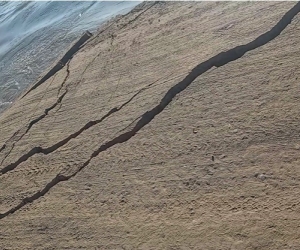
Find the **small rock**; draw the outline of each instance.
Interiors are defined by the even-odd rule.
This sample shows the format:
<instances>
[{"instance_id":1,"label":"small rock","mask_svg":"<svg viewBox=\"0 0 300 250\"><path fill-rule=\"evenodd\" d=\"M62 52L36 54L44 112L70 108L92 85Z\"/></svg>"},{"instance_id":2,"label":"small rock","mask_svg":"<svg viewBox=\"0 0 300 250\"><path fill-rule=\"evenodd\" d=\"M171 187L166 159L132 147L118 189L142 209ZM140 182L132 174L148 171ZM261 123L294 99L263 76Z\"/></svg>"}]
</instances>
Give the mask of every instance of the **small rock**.
<instances>
[{"instance_id":1,"label":"small rock","mask_svg":"<svg viewBox=\"0 0 300 250\"><path fill-rule=\"evenodd\" d=\"M261 174L257 177L261 179L261 180L265 180L267 178L266 175L262 174Z\"/></svg>"},{"instance_id":2,"label":"small rock","mask_svg":"<svg viewBox=\"0 0 300 250\"><path fill-rule=\"evenodd\" d=\"M260 174L256 173L254 176L257 178L258 178L263 181L264 180L268 177L264 174Z\"/></svg>"}]
</instances>

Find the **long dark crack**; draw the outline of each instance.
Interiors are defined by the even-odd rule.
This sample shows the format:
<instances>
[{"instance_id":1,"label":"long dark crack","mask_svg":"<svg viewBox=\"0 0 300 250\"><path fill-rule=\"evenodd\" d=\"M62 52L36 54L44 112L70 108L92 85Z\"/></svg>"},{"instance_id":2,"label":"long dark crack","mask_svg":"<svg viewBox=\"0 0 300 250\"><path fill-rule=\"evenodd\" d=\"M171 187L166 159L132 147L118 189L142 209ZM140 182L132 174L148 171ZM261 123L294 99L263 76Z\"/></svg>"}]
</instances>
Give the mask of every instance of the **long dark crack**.
<instances>
[{"instance_id":1,"label":"long dark crack","mask_svg":"<svg viewBox=\"0 0 300 250\"><path fill-rule=\"evenodd\" d=\"M48 108L45 109L43 114L36 118L30 121L26 129L23 133L18 139L14 141L9 150L6 154L1 161L0 165L2 165L5 160L10 154L14 148L17 142L21 140L29 131L33 126L47 116L51 110L55 108L57 105L61 104L63 99L67 93L68 91L68 89L66 89L62 95L60 95L54 104ZM68 78L70 73L69 68L69 62L71 61L68 61L67 64L67 73L58 91L58 95L59 94L64 85ZM14 133L14 135L8 140L12 140L20 131L19 129L18 131ZM3 145L5 149L7 146L8 141Z\"/></svg>"},{"instance_id":2,"label":"long dark crack","mask_svg":"<svg viewBox=\"0 0 300 250\"><path fill-rule=\"evenodd\" d=\"M92 35L93 34L88 31L86 31L80 38L77 42L73 44L73 45L64 55L59 61L50 71L46 73L44 77L43 77L30 88L22 97L23 98L24 97L33 90L35 89L51 77L64 67L68 61L70 61L73 57L82 47L82 46Z\"/></svg>"},{"instance_id":3,"label":"long dark crack","mask_svg":"<svg viewBox=\"0 0 300 250\"><path fill-rule=\"evenodd\" d=\"M114 107L101 118L96 120L90 121L77 131L73 133L64 139L51 146L46 148L40 147L35 147L30 150L30 151L23 155L15 162L8 165L0 170L0 174L4 174L15 169L17 167L22 163L26 161L34 155L37 154L41 153L45 155L49 154L55 151L69 142L70 140L75 138L79 136L80 134L94 126L100 123L114 113L120 110L127 105L138 95L145 90L150 87L154 84L160 80L156 80L150 84L136 92L131 98L118 107ZM66 94L67 92L63 93Z\"/></svg>"},{"instance_id":4,"label":"long dark crack","mask_svg":"<svg viewBox=\"0 0 300 250\"><path fill-rule=\"evenodd\" d=\"M220 67L243 56L245 53L260 47L274 39L290 24L292 20L300 11L300 3L297 3L293 8L289 10L275 26L269 31L263 34L251 42L234 48L224 52L222 52L206 61L201 63L194 68L192 70L184 79L171 88L169 90L161 100L159 104L152 109L144 113L137 122L135 126L129 131L123 133L111 140L103 144L91 154L90 158L85 162L72 174L67 176L59 174L41 190L30 196L24 199L17 205L6 212L0 215L1 219L17 211L27 204L33 202L46 194L55 186L61 182L66 181L75 176L90 163L92 159L98 156L102 152L118 144L123 143L129 140L139 131L148 124L159 114L163 111L176 95L177 95L185 89L198 77L213 67Z\"/></svg>"},{"instance_id":5,"label":"long dark crack","mask_svg":"<svg viewBox=\"0 0 300 250\"><path fill-rule=\"evenodd\" d=\"M58 96L59 96L60 92L69 76L70 72L69 68L69 64L72 58L82 47L81 47L92 35L90 32L86 31L78 41L73 45L56 65L39 81L27 92L24 94L22 98L28 94L31 91L36 88L47 80L51 77L54 76L55 78L55 74L60 70L66 65L67 65L67 74L62 83L58 91L57 97ZM45 117L49 112L51 110L57 106L62 100L66 93L64 93L59 97L58 98L58 103L57 102L48 109L45 109L44 114L30 122L26 130L26 132L21 135L12 145L12 146L9 151L2 160L0 164L0 166L9 155L13 149L16 143L21 140L24 136L30 129L33 125ZM3 145L0 149L0 152L4 150L7 146L7 143L15 137L21 130L20 128L19 130L14 133ZM54 78L53 79L51 83L53 82Z\"/></svg>"},{"instance_id":6,"label":"long dark crack","mask_svg":"<svg viewBox=\"0 0 300 250\"><path fill-rule=\"evenodd\" d=\"M14 132L14 133L10 138L6 140L2 147L1 146L0 152L4 150L4 149L8 147L8 143L13 140L15 139L15 138L20 132L23 128L21 128ZM7 157L13 149L16 143L22 139L25 134L24 132L19 138L14 141L12 146L11 147L10 151L6 154L4 158L1 162L0 164L1 166L3 162ZM56 76L56 74L55 74L51 82L47 87L46 90L42 96L40 100L35 107L34 110L37 108L41 101L44 97L48 88L53 82ZM26 123L28 123L27 121Z\"/></svg>"},{"instance_id":7,"label":"long dark crack","mask_svg":"<svg viewBox=\"0 0 300 250\"><path fill-rule=\"evenodd\" d=\"M34 125L47 116L49 112L53 109L59 104L63 101L62 100L67 93L67 89L57 100L52 106L44 110L44 113L35 119L30 122L26 130L21 136L18 140L13 143L9 151L2 160L0 164L1 165L4 161L10 154L14 148L15 144L23 138L28 132L32 127Z\"/></svg>"},{"instance_id":8,"label":"long dark crack","mask_svg":"<svg viewBox=\"0 0 300 250\"><path fill-rule=\"evenodd\" d=\"M98 37L107 30L114 24L114 22L109 25L109 26L102 30L95 36L91 39L91 37L94 35L88 31L85 32L76 43L72 46L52 69L48 72L47 72L45 76L36 83L23 95L21 99L27 95L30 92L39 86L47 80L54 75L60 70L67 64L67 71L69 75L69 65L70 61L78 51L84 47L87 44L91 42ZM127 26L138 19L140 16L150 9L155 5L159 3L159 1L156 1L151 5L140 13L135 17L127 23L122 26L121 29L125 28ZM92 61L85 69L83 73L84 74L87 69L94 61L100 54L100 52L99 52ZM0 152L4 150L7 146L5 142L0 149ZM134 8L133 10L123 16L123 18L128 15L133 13L132 12L136 10ZM63 84L62 84L58 92L58 96L63 86ZM21 130L19 130L9 139L12 139L16 133L17 133ZM82 81L83 75L82 76L80 82Z\"/></svg>"},{"instance_id":9,"label":"long dark crack","mask_svg":"<svg viewBox=\"0 0 300 250\"><path fill-rule=\"evenodd\" d=\"M67 93L68 91L67 87L64 92L58 98L54 104L48 108L45 109L43 114L38 117L30 122L25 133L26 134L32 127L34 125L41 120L47 116L49 112L53 109L59 104L60 104ZM69 62L68 60L67 67L66 71L67 73L61 84L60 89L59 87L58 93L58 95L66 82L68 78L70 73L69 68L69 64L70 60Z\"/></svg>"}]
</instances>

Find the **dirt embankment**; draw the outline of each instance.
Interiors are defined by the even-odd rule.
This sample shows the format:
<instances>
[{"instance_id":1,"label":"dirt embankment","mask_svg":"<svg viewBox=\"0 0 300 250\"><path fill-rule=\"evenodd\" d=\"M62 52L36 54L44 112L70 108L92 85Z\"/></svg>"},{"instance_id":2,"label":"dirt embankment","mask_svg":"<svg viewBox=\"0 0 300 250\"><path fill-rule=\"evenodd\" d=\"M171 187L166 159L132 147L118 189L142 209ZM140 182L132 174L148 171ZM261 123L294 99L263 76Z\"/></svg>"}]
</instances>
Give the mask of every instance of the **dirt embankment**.
<instances>
[{"instance_id":1,"label":"dirt embankment","mask_svg":"<svg viewBox=\"0 0 300 250\"><path fill-rule=\"evenodd\" d=\"M0 222L1 248L6 249L299 249L300 242L297 232L299 225L299 203L298 199L300 171L298 167L299 143L299 55L298 46L300 39L299 16L300 4L289 2L211 2L195 3L148 2L140 5L127 15L117 17L106 24L70 57L57 71L48 74L0 116L0 190Z\"/></svg>"}]
</instances>

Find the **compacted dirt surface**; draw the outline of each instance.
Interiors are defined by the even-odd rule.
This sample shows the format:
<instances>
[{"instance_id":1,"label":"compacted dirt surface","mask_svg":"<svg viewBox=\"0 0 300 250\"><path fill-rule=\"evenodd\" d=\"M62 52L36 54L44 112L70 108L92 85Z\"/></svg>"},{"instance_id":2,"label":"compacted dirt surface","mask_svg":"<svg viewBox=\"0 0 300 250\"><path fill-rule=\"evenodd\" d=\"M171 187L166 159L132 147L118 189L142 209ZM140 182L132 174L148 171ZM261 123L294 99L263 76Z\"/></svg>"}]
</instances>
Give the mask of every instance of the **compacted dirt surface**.
<instances>
[{"instance_id":1,"label":"compacted dirt surface","mask_svg":"<svg viewBox=\"0 0 300 250\"><path fill-rule=\"evenodd\" d=\"M300 140L300 74L299 70L300 56L300 5L294 2L148 2L138 6L127 15L117 17L105 24L72 57L62 68L47 80L18 99L0 118L0 249L300 249Z\"/></svg>"}]
</instances>

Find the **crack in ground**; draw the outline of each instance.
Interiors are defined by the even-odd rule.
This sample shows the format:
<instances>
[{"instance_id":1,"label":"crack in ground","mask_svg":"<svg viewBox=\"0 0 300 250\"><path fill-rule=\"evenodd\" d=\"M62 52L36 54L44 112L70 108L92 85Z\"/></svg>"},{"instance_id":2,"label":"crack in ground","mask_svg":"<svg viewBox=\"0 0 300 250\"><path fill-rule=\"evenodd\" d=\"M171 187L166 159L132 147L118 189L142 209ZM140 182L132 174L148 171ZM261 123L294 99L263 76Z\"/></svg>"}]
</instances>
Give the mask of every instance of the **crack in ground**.
<instances>
[{"instance_id":1,"label":"crack in ground","mask_svg":"<svg viewBox=\"0 0 300 250\"><path fill-rule=\"evenodd\" d=\"M47 80L53 76L59 71L67 64L67 78L70 72L69 69L69 64L71 60L74 56L76 54L80 51L79 50L83 48L87 40L91 39L90 38L93 34L88 31L86 31L78 40L64 55L58 63L35 84L21 97L21 99L24 97L33 90L42 84ZM24 135L28 132L30 128L26 130L26 131L20 138L13 143L12 147L1 162L0 165L1 165L11 152L13 149L16 143L22 139ZM0 150L1 153L7 146L8 141L12 140L20 131L22 129L20 129L14 133L2 146ZM58 92L58 96L66 80L66 77ZM48 113L47 109L44 111ZM62 95L65 96L66 92ZM42 119L45 117L41 118Z\"/></svg>"},{"instance_id":2,"label":"crack in ground","mask_svg":"<svg viewBox=\"0 0 300 250\"><path fill-rule=\"evenodd\" d=\"M67 74L62 83L58 91L57 96L59 96L61 90L64 86L64 85L66 82L70 74L69 65L71 61L71 59L67 62L66 66L67 64L67 66L66 70Z\"/></svg>"},{"instance_id":3,"label":"crack in ground","mask_svg":"<svg viewBox=\"0 0 300 250\"><path fill-rule=\"evenodd\" d=\"M115 22L111 24L91 39L90 39L92 35L93 34L88 31L86 31L78 41L69 49L58 63L39 81L28 91L23 95L21 99L27 95L30 92L36 88L47 80L54 75L60 70L67 64L67 72L69 75L69 64L74 55L87 44L91 42L98 37L112 26ZM159 1L156 1L150 6L135 17L127 23L122 26L121 29L125 28L127 26L138 19L141 15L147 11L155 5L159 3ZM12 137L6 141L0 149L1 153L6 147L7 142L13 138L16 134L20 132L20 128L18 131L16 131ZM102 52L99 52L94 58L91 63L89 63L83 72L83 74L84 74L87 69L94 61L100 54ZM63 86L63 84L62 84L58 92L58 96ZM123 16L123 18L132 12L132 11ZM4 157L6 158L10 153L12 149L11 149L9 153ZM21 140L24 135L23 136L17 140L17 141ZM5 159L0 163L0 165L1 165ZM82 81L83 75L82 78L78 84ZM60 109L61 105L59 108Z\"/></svg>"},{"instance_id":4,"label":"crack in ground","mask_svg":"<svg viewBox=\"0 0 300 250\"><path fill-rule=\"evenodd\" d=\"M30 196L25 198L17 205L4 213L0 214L0 219L4 218L10 214L12 214L20 209L27 204L33 202L46 194L55 186L61 182L67 181L78 174L82 170L90 163L92 159L98 156L102 152L112 147L117 144L124 143L130 139L139 131L153 120L155 116L161 113L167 106L171 102L173 98L184 90L198 77L213 67L220 67L230 62L238 59L244 55L247 52L262 46L274 39L290 24L292 20L300 11L300 3L298 2L295 6L288 11L274 27L251 42L244 45L238 46L225 52L222 52L206 61L201 63L194 68L192 70L184 79L171 88L169 90L161 100L159 104L149 111L147 111L143 114L131 131L126 132L103 144L91 154L90 158L72 174L67 176L58 174L41 190Z\"/></svg>"},{"instance_id":5,"label":"crack in ground","mask_svg":"<svg viewBox=\"0 0 300 250\"><path fill-rule=\"evenodd\" d=\"M53 109L59 104L61 104L64 97L67 94L68 90L66 89L64 93L59 97L58 98L56 102L50 107L45 109L43 114L31 121L29 123L25 132L15 141L13 143L9 151L4 157L1 162L0 165L2 165L5 160L10 154L14 148L17 142L19 142L29 131L33 126L34 125L47 116L49 112ZM67 73L59 89L58 94L59 94L63 86L67 80L69 76L70 72L69 69L69 65L70 59L67 64ZM15 137L20 131L20 128L18 131L14 133L14 134L2 147L6 148L7 144L7 142Z\"/></svg>"},{"instance_id":6,"label":"crack in ground","mask_svg":"<svg viewBox=\"0 0 300 250\"><path fill-rule=\"evenodd\" d=\"M14 133L3 145L0 150L0 152L4 150L7 146L7 143L15 137L20 131L20 129L15 132Z\"/></svg>"},{"instance_id":7,"label":"crack in ground","mask_svg":"<svg viewBox=\"0 0 300 250\"><path fill-rule=\"evenodd\" d=\"M33 90L35 89L42 84L65 66L73 57L82 47L82 46L92 35L93 34L88 31L86 31L78 40L64 55L54 67L43 77L36 83L23 95L21 99L23 98Z\"/></svg>"},{"instance_id":8,"label":"crack in ground","mask_svg":"<svg viewBox=\"0 0 300 250\"><path fill-rule=\"evenodd\" d=\"M60 95L56 102L51 106L50 107L45 109L44 113L42 115L35 119L30 122L26 131L25 134L30 130L32 126L47 116L49 112L53 109L59 104L60 104L67 93L68 91L67 87L66 89L62 95ZM66 71L67 73L58 91L58 96L60 92L68 78L70 73L69 69L69 65L70 59L67 64L67 67Z\"/></svg>"},{"instance_id":9,"label":"crack in ground","mask_svg":"<svg viewBox=\"0 0 300 250\"><path fill-rule=\"evenodd\" d=\"M3 145L0 150L0 152L5 149L8 145L9 141L13 140L16 136L17 135L19 134L23 127L19 129L8 139L6 141ZM2 164L7 157L11 152L17 142L21 140L25 134L24 132L17 140L13 142L12 148L10 150L5 156L3 160L1 161L0 165L2 165ZM35 111L43 98L45 95L48 88L53 82L56 76L56 74L55 74L51 82L47 87L46 90L40 100L35 107L33 112L35 115ZM27 124L30 120L29 118L28 122L26 122Z\"/></svg>"},{"instance_id":10,"label":"crack in ground","mask_svg":"<svg viewBox=\"0 0 300 250\"><path fill-rule=\"evenodd\" d=\"M2 169L1 168L0 172L2 175L7 173L8 172L13 170L17 167L22 163L26 161L34 155L37 154L41 153L45 155L49 154L55 151L66 144L72 139L76 138L77 137L86 130L100 123L108 117L114 113L117 112L127 105L138 95L142 92L150 87L154 84L158 82L160 79L159 79L146 86L135 93L130 99L125 102L119 107L115 107L113 108L101 118L96 120L90 121L83 126L82 128L75 132L70 135L64 139L49 147L45 148L39 147L35 147L30 150L30 151L23 155L15 162L8 165ZM64 94L64 96L67 92L67 90Z\"/></svg>"},{"instance_id":11,"label":"crack in ground","mask_svg":"<svg viewBox=\"0 0 300 250\"><path fill-rule=\"evenodd\" d=\"M25 132L26 133L23 133L19 139L13 143L11 148L7 154L5 156L1 162L0 165L2 165L4 161L10 154L14 148L15 144L23 138L28 132L32 127L33 125L37 123L48 115L48 113L58 105L62 100L67 93L67 89L50 108L45 109L44 113L37 118L31 121L28 126Z\"/></svg>"},{"instance_id":12,"label":"crack in ground","mask_svg":"<svg viewBox=\"0 0 300 250\"><path fill-rule=\"evenodd\" d=\"M135 8L129 12L121 17L121 19L117 20L114 21L105 28L103 29L96 35L91 39L90 39L84 44L81 46L85 46L90 43L97 38L111 27L122 19L123 19L127 16L132 14L132 13L136 11ZM154 3L140 13L131 20L128 21L128 23L123 24L123 26L118 29L118 32L122 29L124 28L135 21L143 14L150 9L155 5L159 3L159 1L155 1Z\"/></svg>"},{"instance_id":13,"label":"crack in ground","mask_svg":"<svg viewBox=\"0 0 300 250\"><path fill-rule=\"evenodd\" d=\"M6 148L6 144L3 144L1 148L0 147L0 152L4 150Z\"/></svg>"}]
</instances>

